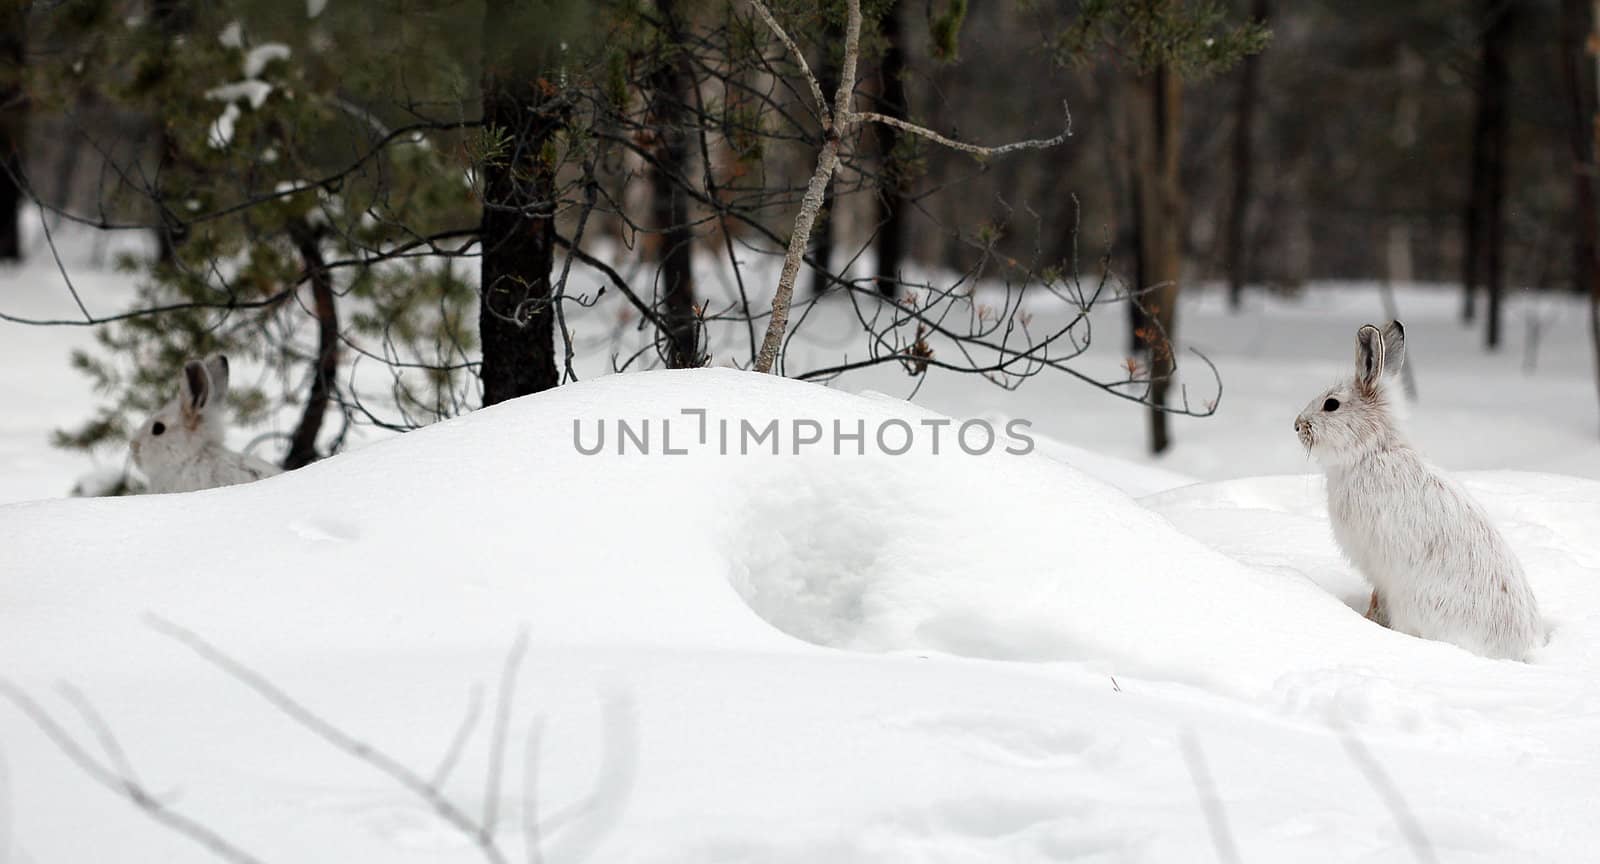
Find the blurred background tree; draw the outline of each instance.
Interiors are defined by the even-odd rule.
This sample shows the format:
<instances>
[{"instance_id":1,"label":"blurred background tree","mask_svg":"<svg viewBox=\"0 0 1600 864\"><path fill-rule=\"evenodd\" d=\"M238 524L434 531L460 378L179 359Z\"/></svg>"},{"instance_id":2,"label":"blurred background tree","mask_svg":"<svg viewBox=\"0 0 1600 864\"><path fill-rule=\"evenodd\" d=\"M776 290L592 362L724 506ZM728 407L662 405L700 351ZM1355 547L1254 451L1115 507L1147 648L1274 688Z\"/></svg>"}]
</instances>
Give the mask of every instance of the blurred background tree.
<instances>
[{"instance_id":1,"label":"blurred background tree","mask_svg":"<svg viewBox=\"0 0 1600 864\"><path fill-rule=\"evenodd\" d=\"M1229 23L1226 7L1208 0L1085 0L1067 26L1055 38L1058 55L1064 64L1087 64L1109 55L1131 79L1123 91L1131 151L1128 155L1134 284L1143 292L1129 303L1132 350L1140 352L1155 384L1149 415L1150 452L1159 454L1171 446L1165 404L1175 368L1174 357L1179 292L1184 279L1182 239L1185 220L1185 197L1180 168L1183 154L1182 107L1184 81L1206 79L1263 49L1270 35L1259 22Z\"/></svg>"}]
</instances>

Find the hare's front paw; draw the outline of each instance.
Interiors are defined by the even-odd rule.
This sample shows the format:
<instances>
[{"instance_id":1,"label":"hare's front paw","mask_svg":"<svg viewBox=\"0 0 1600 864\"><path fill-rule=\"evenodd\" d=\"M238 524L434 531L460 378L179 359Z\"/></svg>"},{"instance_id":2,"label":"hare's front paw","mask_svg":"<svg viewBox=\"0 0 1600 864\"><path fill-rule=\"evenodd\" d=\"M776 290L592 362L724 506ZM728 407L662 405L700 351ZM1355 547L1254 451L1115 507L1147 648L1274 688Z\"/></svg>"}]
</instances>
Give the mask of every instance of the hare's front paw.
<instances>
[{"instance_id":1,"label":"hare's front paw","mask_svg":"<svg viewBox=\"0 0 1600 864\"><path fill-rule=\"evenodd\" d=\"M1388 628L1389 622L1387 610L1380 598L1379 592L1375 588L1372 593L1368 608L1365 617L1383 627Z\"/></svg>"}]
</instances>

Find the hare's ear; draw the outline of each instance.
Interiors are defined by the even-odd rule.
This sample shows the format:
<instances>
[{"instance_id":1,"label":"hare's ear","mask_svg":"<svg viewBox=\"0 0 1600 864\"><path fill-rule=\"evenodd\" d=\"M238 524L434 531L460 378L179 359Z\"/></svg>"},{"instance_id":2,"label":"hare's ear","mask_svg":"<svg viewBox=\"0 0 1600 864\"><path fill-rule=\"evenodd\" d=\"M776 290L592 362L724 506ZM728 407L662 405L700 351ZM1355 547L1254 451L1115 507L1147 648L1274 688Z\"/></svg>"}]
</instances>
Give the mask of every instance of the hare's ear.
<instances>
[{"instance_id":1,"label":"hare's ear","mask_svg":"<svg viewBox=\"0 0 1600 864\"><path fill-rule=\"evenodd\" d=\"M229 363L225 355L215 354L205 360L205 367L210 379L211 389L211 399L214 408L221 407L224 403L229 385Z\"/></svg>"},{"instance_id":2,"label":"hare's ear","mask_svg":"<svg viewBox=\"0 0 1600 864\"><path fill-rule=\"evenodd\" d=\"M201 362L191 360L185 364L182 391L180 395L180 409L187 416L195 416L202 412L210 400L212 392L210 374Z\"/></svg>"},{"instance_id":3,"label":"hare's ear","mask_svg":"<svg viewBox=\"0 0 1600 864\"><path fill-rule=\"evenodd\" d=\"M1385 346L1384 337L1377 327L1369 324L1361 327L1357 333L1356 383L1362 393L1370 395L1375 392L1384 369L1385 359Z\"/></svg>"},{"instance_id":4,"label":"hare's ear","mask_svg":"<svg viewBox=\"0 0 1600 864\"><path fill-rule=\"evenodd\" d=\"M1402 323L1398 320L1392 320L1383 328L1382 335L1385 372L1390 375L1398 375L1405 363L1405 332Z\"/></svg>"}]
</instances>

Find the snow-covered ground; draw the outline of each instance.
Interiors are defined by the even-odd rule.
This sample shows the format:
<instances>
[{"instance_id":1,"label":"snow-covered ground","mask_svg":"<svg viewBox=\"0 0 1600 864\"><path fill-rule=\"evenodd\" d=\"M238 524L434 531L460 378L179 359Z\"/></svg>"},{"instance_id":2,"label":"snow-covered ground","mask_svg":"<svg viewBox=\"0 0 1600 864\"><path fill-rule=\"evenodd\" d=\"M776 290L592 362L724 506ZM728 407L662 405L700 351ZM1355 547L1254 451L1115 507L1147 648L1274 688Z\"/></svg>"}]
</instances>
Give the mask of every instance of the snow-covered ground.
<instances>
[{"instance_id":1,"label":"snow-covered ground","mask_svg":"<svg viewBox=\"0 0 1600 864\"><path fill-rule=\"evenodd\" d=\"M214 856L90 779L20 706L39 705L98 763L134 776L158 801L265 861L482 861L481 850L419 795L325 740L170 634L172 625L198 634L338 729L410 766L474 822L496 801L494 840L512 861L1192 861L1589 861L1600 838L1600 482L1591 363L1576 303L1518 300L1503 353L1486 357L1453 321L1453 294L1400 291L1421 397L1413 423L1421 446L1462 476L1513 540L1555 633L1530 664L1490 661L1366 623L1363 586L1331 544L1320 491L1289 427L1296 411L1351 362L1354 326L1382 317L1374 290L1353 287L1296 301L1259 299L1237 319L1204 294L1182 310L1184 334L1217 362L1227 388L1217 417L1177 424L1178 448L1159 463L1144 462L1139 412L1078 384L1041 379L1011 394L970 379L934 377L909 406L903 372L865 374L833 389L722 369L600 377L384 441L260 484L182 495L0 505L0 511L0 861L210 861ZM86 463L46 448L47 429L81 419L91 398L64 364L63 332L0 325L0 392L12 407L0 425L0 502L61 495ZM1034 454L930 452L932 414L1033 422ZM721 455L717 421L779 422L781 454ZM33 263L6 278L5 312L59 307L59 284ZM617 421L652 420L652 454L616 454ZM519 633L528 637L504 718L496 710L503 666ZM78 273L88 303L115 303L121 277ZM866 455L832 453L833 422L867 429ZM916 441L905 456L879 453L872 433L904 424ZM1535 372L1523 373L1527 315L1546 321ZM825 440L792 455L795 420L818 422ZM584 456L573 439L588 445L605 424L607 450ZM661 454L663 420L686 455ZM1109 344L1086 359L1112 368L1120 353ZM706 410L707 442L685 408Z\"/></svg>"}]
</instances>

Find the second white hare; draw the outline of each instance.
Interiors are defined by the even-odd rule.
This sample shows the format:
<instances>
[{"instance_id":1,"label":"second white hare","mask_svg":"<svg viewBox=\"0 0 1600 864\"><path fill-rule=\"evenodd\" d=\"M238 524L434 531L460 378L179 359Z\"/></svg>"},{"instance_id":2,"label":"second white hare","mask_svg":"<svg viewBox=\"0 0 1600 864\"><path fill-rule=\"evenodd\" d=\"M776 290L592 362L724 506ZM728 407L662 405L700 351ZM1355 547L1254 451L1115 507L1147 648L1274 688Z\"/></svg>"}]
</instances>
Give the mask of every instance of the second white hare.
<instances>
[{"instance_id":1,"label":"second white hare","mask_svg":"<svg viewBox=\"0 0 1600 864\"><path fill-rule=\"evenodd\" d=\"M1534 594L1512 549L1481 508L1461 486L1428 464L1406 439L1401 424L1398 374L1405 357L1405 332L1398 320L1382 328L1365 324L1357 333L1356 374L1352 379L1317 396L1295 419L1297 437L1326 472L1329 514L1335 538L1345 554L1375 589L1368 617L1409 635L1449 642L1487 657L1523 660L1545 637Z\"/></svg>"},{"instance_id":2,"label":"second white hare","mask_svg":"<svg viewBox=\"0 0 1600 864\"><path fill-rule=\"evenodd\" d=\"M225 405L229 374L227 358L219 353L202 362L191 360L186 364L177 397L145 421L129 444L134 462L149 481L149 492L183 492L242 483L281 473L279 468L257 458L227 449L222 441L226 430Z\"/></svg>"}]
</instances>

